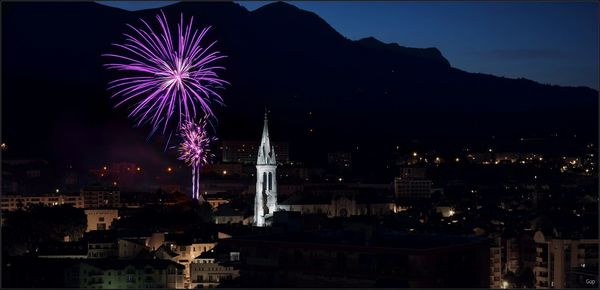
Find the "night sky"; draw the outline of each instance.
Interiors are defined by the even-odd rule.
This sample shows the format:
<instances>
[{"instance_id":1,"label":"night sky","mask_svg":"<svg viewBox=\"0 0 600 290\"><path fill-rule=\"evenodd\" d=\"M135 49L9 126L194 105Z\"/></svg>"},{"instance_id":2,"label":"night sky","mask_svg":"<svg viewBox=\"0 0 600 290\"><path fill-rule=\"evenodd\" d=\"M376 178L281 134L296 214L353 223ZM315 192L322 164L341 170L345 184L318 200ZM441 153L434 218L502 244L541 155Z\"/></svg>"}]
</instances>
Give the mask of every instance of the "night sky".
<instances>
[{"instance_id":1,"label":"night sky","mask_svg":"<svg viewBox=\"0 0 600 290\"><path fill-rule=\"evenodd\" d=\"M226 107L220 108L217 135L221 140L255 140L260 136L264 107L272 109L270 128L276 141L290 142L290 156L306 162L307 157L325 161L326 152L334 150L354 150L355 145L374 137L372 146L380 146L380 142L413 144L415 140L440 144L438 140L455 140L459 143L484 142L492 136L518 137L559 132L597 139L597 91L543 86L524 80L512 80L466 73L446 66L446 58L454 68L515 78L523 77L544 83L597 88L598 70L597 3L519 3L291 2L299 8L284 4L275 4L250 14L235 4L207 5L187 3L170 7L170 16L188 10L222 31L211 36L229 50L228 79L234 84L225 91ZM8 143L7 158L48 158L71 164L80 160L84 166L95 166L115 160L145 161L158 168L176 162L175 153L168 156L159 138L147 138L149 127L133 128L124 108L113 109L114 103L106 89L109 75L103 68L101 54L106 52L111 42L119 40L126 23L139 17L148 18L157 11L141 11L137 13L82 2L77 4L7 4L3 10L3 39L9 39L3 48L3 123L2 142ZM373 36L383 41L418 48L437 47L445 57L443 65L395 53L381 53L380 47L367 49L343 38L335 31L352 40ZM109 5L134 10L162 7L170 2L144 2L126 3L112 1ZM242 6L253 11L267 2L242 2ZM319 17L306 13L300 9L315 12ZM305 84L304 76L315 76ZM320 69L313 72L312 61Z\"/></svg>"},{"instance_id":2,"label":"night sky","mask_svg":"<svg viewBox=\"0 0 600 290\"><path fill-rule=\"evenodd\" d=\"M346 2L302 1L290 3L302 9L315 12L344 36L353 40L373 36L385 42L394 42L411 47L438 47L453 66L471 72L479 72L514 78L523 77L543 83L572 86L586 86L598 89L599 70L598 7L598 1L558 2L445 2L427 3L405 2ZM167 5L167 1L148 2L137 1L133 2L112 2L107 4L131 10ZM251 11L270 2L256 1L241 1L240 3Z\"/></svg>"}]
</instances>

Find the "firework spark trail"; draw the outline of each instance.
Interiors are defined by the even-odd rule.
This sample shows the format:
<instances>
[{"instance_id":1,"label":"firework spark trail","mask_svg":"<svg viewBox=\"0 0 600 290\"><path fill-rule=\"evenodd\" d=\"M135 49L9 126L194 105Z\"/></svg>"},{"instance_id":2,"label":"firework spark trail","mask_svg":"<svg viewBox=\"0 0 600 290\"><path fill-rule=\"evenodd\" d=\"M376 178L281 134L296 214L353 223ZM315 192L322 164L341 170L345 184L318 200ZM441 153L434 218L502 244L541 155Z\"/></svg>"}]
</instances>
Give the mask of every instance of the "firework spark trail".
<instances>
[{"instance_id":1,"label":"firework spark trail","mask_svg":"<svg viewBox=\"0 0 600 290\"><path fill-rule=\"evenodd\" d=\"M179 147L179 160L185 161L192 169L192 197L201 201L199 182L200 171L202 166L208 164L211 158L214 158L214 155L210 153L210 144L218 139L209 135L206 128L208 122L206 116L197 123L187 121L182 124L179 135L182 139L182 142Z\"/></svg>"},{"instance_id":2,"label":"firework spark trail","mask_svg":"<svg viewBox=\"0 0 600 290\"><path fill-rule=\"evenodd\" d=\"M175 129L178 130L184 122L192 122L202 112L204 116L215 117L211 105L213 101L222 105L223 99L216 90L230 83L218 77L217 71L225 68L213 65L214 62L225 57L218 51L210 51L216 41L204 47L200 44L210 27L201 30L193 29L193 16L186 25L182 14L179 22L176 35L172 34L165 15L161 12L157 17L160 28L155 32L147 22L141 19L144 26L140 29L128 24L133 33L129 34L125 33L125 44L112 44L123 51L119 54L115 53L102 55L112 58L113 62L105 64L106 69L120 71L127 75L110 81L109 88L113 92L111 97L119 100L115 107L128 103L132 103L129 117L136 119L136 127L149 123L153 126L149 138L159 130L165 135L170 122L175 119Z\"/></svg>"}]
</instances>

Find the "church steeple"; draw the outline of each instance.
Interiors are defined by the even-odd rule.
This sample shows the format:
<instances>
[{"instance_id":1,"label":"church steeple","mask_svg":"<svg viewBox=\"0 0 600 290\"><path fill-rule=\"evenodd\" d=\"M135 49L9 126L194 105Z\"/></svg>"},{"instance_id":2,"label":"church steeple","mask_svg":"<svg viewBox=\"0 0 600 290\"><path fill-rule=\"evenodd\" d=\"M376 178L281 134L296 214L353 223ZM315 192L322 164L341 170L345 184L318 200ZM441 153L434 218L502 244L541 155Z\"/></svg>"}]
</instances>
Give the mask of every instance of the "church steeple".
<instances>
[{"instance_id":1,"label":"church steeple","mask_svg":"<svg viewBox=\"0 0 600 290\"><path fill-rule=\"evenodd\" d=\"M265 108L265 113L263 131L260 145L258 149L258 154L256 167L257 171L256 178L256 191L254 211L254 225L261 227L269 224L269 219L278 208L277 203L277 183L276 172L277 164L275 158L274 146L270 142L270 138L268 128L268 121L266 109Z\"/></svg>"},{"instance_id":2,"label":"church steeple","mask_svg":"<svg viewBox=\"0 0 600 290\"><path fill-rule=\"evenodd\" d=\"M264 122L263 131L257 159L257 165L275 165L276 163L274 147L271 145L269 136L268 123L268 118L266 109L265 108Z\"/></svg>"}]
</instances>

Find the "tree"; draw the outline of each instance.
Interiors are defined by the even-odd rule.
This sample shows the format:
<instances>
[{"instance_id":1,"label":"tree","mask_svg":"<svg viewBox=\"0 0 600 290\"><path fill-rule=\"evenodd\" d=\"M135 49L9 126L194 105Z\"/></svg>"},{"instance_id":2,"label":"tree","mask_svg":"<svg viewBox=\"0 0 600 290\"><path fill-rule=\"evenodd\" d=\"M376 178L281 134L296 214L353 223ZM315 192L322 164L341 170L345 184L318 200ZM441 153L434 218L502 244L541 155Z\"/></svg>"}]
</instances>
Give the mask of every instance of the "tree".
<instances>
[{"instance_id":1,"label":"tree","mask_svg":"<svg viewBox=\"0 0 600 290\"><path fill-rule=\"evenodd\" d=\"M82 209L78 209L68 205L49 207L40 205L30 207L27 211L23 210L7 213L5 224L2 228L2 237L3 247L9 255L21 255L34 252L39 246L49 242L63 242L67 236L69 241L75 241L82 237L87 225L86 215Z\"/></svg>"},{"instance_id":2,"label":"tree","mask_svg":"<svg viewBox=\"0 0 600 290\"><path fill-rule=\"evenodd\" d=\"M515 283L515 279L516 279L515 275L516 274L511 271L508 271L503 275L502 280L505 281L506 281L511 288L514 287Z\"/></svg>"},{"instance_id":3,"label":"tree","mask_svg":"<svg viewBox=\"0 0 600 290\"><path fill-rule=\"evenodd\" d=\"M515 274L515 283L516 287L521 288L525 287L526 288L533 288L535 284L535 277L533 272L531 268L529 267L520 267Z\"/></svg>"}]
</instances>

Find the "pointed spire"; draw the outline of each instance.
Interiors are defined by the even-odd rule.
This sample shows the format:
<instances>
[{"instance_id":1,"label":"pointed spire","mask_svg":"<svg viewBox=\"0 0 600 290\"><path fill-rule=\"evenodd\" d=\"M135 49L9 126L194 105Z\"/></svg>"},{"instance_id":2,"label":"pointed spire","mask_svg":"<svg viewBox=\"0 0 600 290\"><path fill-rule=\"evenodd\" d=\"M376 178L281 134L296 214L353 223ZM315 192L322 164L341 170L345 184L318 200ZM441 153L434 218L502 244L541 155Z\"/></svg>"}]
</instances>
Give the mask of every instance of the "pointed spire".
<instances>
[{"instance_id":1,"label":"pointed spire","mask_svg":"<svg viewBox=\"0 0 600 290\"><path fill-rule=\"evenodd\" d=\"M266 107L265 108L264 123L262 136L257 159L257 164L269 164L273 165L276 164L274 149L272 145L271 147L268 128L268 111Z\"/></svg>"}]
</instances>

